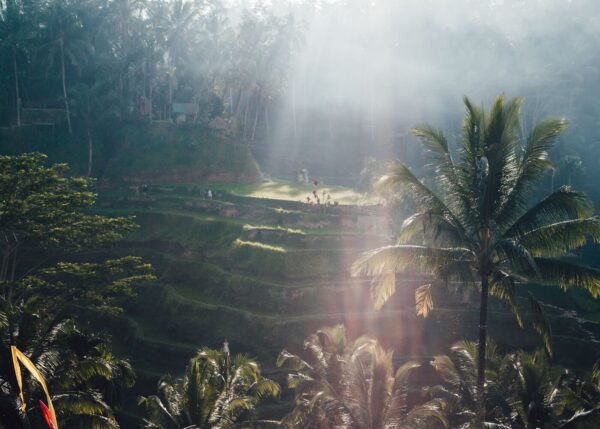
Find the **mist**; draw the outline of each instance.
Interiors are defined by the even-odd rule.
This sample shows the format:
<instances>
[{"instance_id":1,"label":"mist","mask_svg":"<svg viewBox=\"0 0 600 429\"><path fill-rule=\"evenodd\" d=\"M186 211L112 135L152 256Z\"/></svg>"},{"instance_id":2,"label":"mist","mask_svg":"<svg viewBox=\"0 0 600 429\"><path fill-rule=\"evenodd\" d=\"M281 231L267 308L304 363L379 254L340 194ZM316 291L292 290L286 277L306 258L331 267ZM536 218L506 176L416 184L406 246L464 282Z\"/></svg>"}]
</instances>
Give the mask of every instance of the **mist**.
<instances>
[{"instance_id":1,"label":"mist","mask_svg":"<svg viewBox=\"0 0 600 429\"><path fill-rule=\"evenodd\" d=\"M304 43L295 53L290 71L290 79L269 151L275 161L271 166L282 166L281 159L274 152L291 155L291 161L286 168L293 168L294 163L309 164L321 174L335 176L345 171L357 172L364 157L413 156L409 131L411 127L426 122L451 132L458 132L463 111L462 98L467 96L475 102L488 104L498 93L524 97L524 127L548 115L566 117L571 125L570 135L582 131L582 107L593 100L598 83L598 50L600 31L600 4L590 0L487 1L459 0L455 1L373 1L307 2L289 5L304 28Z\"/></svg>"}]
</instances>

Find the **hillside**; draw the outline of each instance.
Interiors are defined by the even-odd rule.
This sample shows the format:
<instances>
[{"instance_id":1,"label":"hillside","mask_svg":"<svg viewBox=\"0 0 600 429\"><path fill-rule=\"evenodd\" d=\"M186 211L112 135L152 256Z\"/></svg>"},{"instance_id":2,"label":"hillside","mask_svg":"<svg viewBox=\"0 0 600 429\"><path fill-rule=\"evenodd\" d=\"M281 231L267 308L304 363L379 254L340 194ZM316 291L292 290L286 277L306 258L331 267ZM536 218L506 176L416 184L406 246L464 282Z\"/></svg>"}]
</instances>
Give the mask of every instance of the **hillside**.
<instances>
[{"instance_id":1,"label":"hillside","mask_svg":"<svg viewBox=\"0 0 600 429\"><path fill-rule=\"evenodd\" d=\"M250 183L261 182L260 169L247 145L240 145L209 129L198 125L178 126L169 123L161 122L152 124L120 125L114 128L108 127L98 132L94 140L92 170L92 176L97 177L102 186L130 183L167 183L207 181ZM47 154L50 162L67 162L74 174L86 174L88 165L88 149L84 130L76 129L72 135L62 128L33 126L12 130L0 128L0 154L10 154L37 151Z\"/></svg>"},{"instance_id":2,"label":"hillside","mask_svg":"<svg viewBox=\"0 0 600 429\"><path fill-rule=\"evenodd\" d=\"M330 207L305 203L314 186L274 180L264 180L247 146L237 146L200 129L160 127L127 128L115 133L116 141L103 140L98 149L99 199L95 211L105 215L134 216L139 228L116 246L77 258L96 259L134 254L153 264L157 277L156 283L137 287L137 295L120 315L98 317L96 323L110 333L120 354L131 359L137 373L137 383L121 415L122 427L137 427L136 396L154 393L159 377L166 373L181 374L189 357L201 346L219 347L227 339L233 352L246 352L258 358L266 373L284 384L285 380L275 367L275 357L284 348L299 352L305 336L322 326L344 322L352 335L372 334L397 351L397 359L417 358L426 362L459 338L476 338L478 303L476 296L437 295L435 311L426 319L416 317L414 306L414 289L427 281L415 272L399 279L398 291L380 312L371 309L368 280L350 277L350 265L363 251L392 242L391 214L371 198L348 188L319 185L319 196L330 195ZM529 291L544 301L553 329L556 361L574 367L587 367L600 357L600 307L583 292L564 294L558 290L529 286L521 289L520 298L527 309L525 297ZM22 130L1 147L4 153L37 150L48 150L51 161L70 161L76 174L85 169L85 150L66 135L57 135L52 142ZM529 328L521 332L508 308L493 302L490 314L490 333L502 348L540 346L540 338ZM260 410L266 417L280 417L290 404L286 393L279 402ZM139 184L149 184L148 192L140 192ZM206 199L207 190L212 189L214 199Z\"/></svg>"},{"instance_id":3,"label":"hillside","mask_svg":"<svg viewBox=\"0 0 600 429\"><path fill-rule=\"evenodd\" d=\"M414 289L425 281L416 273L400 279L400 290L381 312L374 312L369 302L369 282L349 277L350 265L363 250L390 243L389 217L384 208L376 206L342 205L325 209L296 202L294 192L289 200L264 199L229 193L224 185L216 192L218 200L205 200L196 186L163 186L152 189L147 196L137 196L130 190L103 192L98 211L105 214L134 215L140 228L110 253L141 255L154 265L158 278L157 283L139 288L124 317L108 322L119 329L118 339L123 353L131 358L139 374L136 393L151 393L159 376L167 372L180 373L195 350L204 345L219 347L226 339L234 352L247 352L258 358L268 373L282 381L273 365L280 349L299 350L306 335L321 326L344 322L353 334L376 334L386 345L395 347L399 359L414 358L428 360L435 354L444 352L451 343L460 338L476 338L477 297L438 297L436 310L426 319L417 318L414 309ZM553 328L557 362L584 367L599 357L600 325L580 318L578 314L599 315L598 308L583 308L588 299L530 286L522 292L532 291L550 305L559 303L563 308L547 306ZM496 303L492 306L490 326L492 337L503 347L532 347L540 344L539 338L529 329L521 331L506 308ZM269 415L280 416L287 403L285 395L281 404L263 411Z\"/></svg>"}]
</instances>

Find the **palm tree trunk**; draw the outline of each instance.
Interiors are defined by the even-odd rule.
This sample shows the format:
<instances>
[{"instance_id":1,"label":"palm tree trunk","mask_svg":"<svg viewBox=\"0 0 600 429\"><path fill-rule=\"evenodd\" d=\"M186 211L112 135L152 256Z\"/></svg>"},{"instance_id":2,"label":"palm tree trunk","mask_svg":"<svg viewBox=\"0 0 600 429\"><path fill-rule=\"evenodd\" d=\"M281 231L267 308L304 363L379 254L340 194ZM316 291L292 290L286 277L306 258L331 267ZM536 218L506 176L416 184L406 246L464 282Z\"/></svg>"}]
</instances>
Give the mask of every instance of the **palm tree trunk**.
<instances>
[{"instance_id":1,"label":"palm tree trunk","mask_svg":"<svg viewBox=\"0 0 600 429\"><path fill-rule=\"evenodd\" d=\"M293 124L294 140L298 139L297 138L297 126L296 105L296 95L295 84L292 80L292 85L291 89L292 93L292 114Z\"/></svg>"},{"instance_id":2,"label":"palm tree trunk","mask_svg":"<svg viewBox=\"0 0 600 429\"><path fill-rule=\"evenodd\" d=\"M332 114L328 115L328 127L329 137L332 141L334 138L334 133L332 121Z\"/></svg>"},{"instance_id":3,"label":"palm tree trunk","mask_svg":"<svg viewBox=\"0 0 600 429\"><path fill-rule=\"evenodd\" d=\"M478 364L476 408L476 429L483 429L483 424L485 420L485 394L484 390L485 382L486 358L487 326L487 311L489 287L489 279L487 274L481 276L481 295L480 308L479 331L477 362Z\"/></svg>"},{"instance_id":4,"label":"palm tree trunk","mask_svg":"<svg viewBox=\"0 0 600 429\"><path fill-rule=\"evenodd\" d=\"M248 114L250 102L250 96L248 95L247 94L246 99L243 124L242 138L245 140L248 120Z\"/></svg>"},{"instance_id":5,"label":"palm tree trunk","mask_svg":"<svg viewBox=\"0 0 600 429\"><path fill-rule=\"evenodd\" d=\"M372 142L374 141L375 137L375 126L374 107L374 103L373 84L372 77L370 78L369 89L369 122L370 138Z\"/></svg>"},{"instance_id":6,"label":"palm tree trunk","mask_svg":"<svg viewBox=\"0 0 600 429\"><path fill-rule=\"evenodd\" d=\"M91 177L92 170L93 152L93 139L91 130L88 127L87 131L88 143L88 163L87 178Z\"/></svg>"},{"instance_id":7,"label":"palm tree trunk","mask_svg":"<svg viewBox=\"0 0 600 429\"><path fill-rule=\"evenodd\" d=\"M264 111L264 115L266 131L267 136L271 135L270 134L270 124L268 110L268 105L266 105Z\"/></svg>"},{"instance_id":8,"label":"palm tree trunk","mask_svg":"<svg viewBox=\"0 0 600 429\"><path fill-rule=\"evenodd\" d=\"M255 109L255 115L252 132L251 141L254 142L255 138L255 136L258 120L259 115L260 111L260 98L257 102Z\"/></svg>"},{"instance_id":9,"label":"palm tree trunk","mask_svg":"<svg viewBox=\"0 0 600 429\"><path fill-rule=\"evenodd\" d=\"M153 120L153 90L152 81L150 78L149 91L149 116L148 114L150 124L152 124Z\"/></svg>"},{"instance_id":10,"label":"palm tree trunk","mask_svg":"<svg viewBox=\"0 0 600 429\"><path fill-rule=\"evenodd\" d=\"M16 56L16 49L17 48L13 47L13 67L15 79L15 85L16 105L17 123L17 127L21 127L21 117L20 113L21 107L21 102L19 90L18 68Z\"/></svg>"},{"instance_id":11,"label":"palm tree trunk","mask_svg":"<svg viewBox=\"0 0 600 429\"><path fill-rule=\"evenodd\" d=\"M72 128L70 116L70 112L68 100L67 96L66 83L65 61L64 56L64 47L63 40L62 37L59 41L60 45L61 61L62 81L63 93L65 108L69 133L72 134Z\"/></svg>"}]
</instances>

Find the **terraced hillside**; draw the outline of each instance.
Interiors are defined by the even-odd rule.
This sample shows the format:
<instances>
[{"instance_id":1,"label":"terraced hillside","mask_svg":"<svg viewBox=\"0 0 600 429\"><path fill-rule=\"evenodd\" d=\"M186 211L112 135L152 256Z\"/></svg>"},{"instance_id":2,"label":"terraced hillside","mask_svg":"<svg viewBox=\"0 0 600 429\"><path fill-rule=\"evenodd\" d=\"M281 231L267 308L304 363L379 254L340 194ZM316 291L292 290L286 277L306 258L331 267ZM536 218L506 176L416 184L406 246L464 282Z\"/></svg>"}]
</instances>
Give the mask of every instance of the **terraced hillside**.
<instances>
[{"instance_id":1,"label":"terraced hillside","mask_svg":"<svg viewBox=\"0 0 600 429\"><path fill-rule=\"evenodd\" d=\"M320 326L343 322L356 334L372 334L397 351L397 356L428 359L435 353L444 352L450 343L460 338L475 338L478 300L473 296L437 296L436 309L426 320L416 318L414 307L414 288L424 282L417 273L401 278L402 287L383 311L375 312L371 308L367 281L350 277L350 264L362 251L391 242L390 223L386 212L382 207L338 206L325 209L297 202L254 198L218 192L215 200L202 199L196 187L153 187L148 196L138 196L128 190L102 192L98 209L107 214L134 215L140 228L110 253L141 255L155 266L158 282L138 287L136 299L130 303L124 316L104 321L116 334L121 351L130 357L139 375L136 391L145 394L155 391L157 377L167 372L180 373L197 348L205 345L218 347L227 339L232 350L247 352L259 358L267 372L275 376L274 360L281 348L298 350L304 337ZM599 325L581 318L576 296L530 288L549 303L561 303L562 307L548 307L554 326L556 357L564 362L582 364L598 359ZM491 314L490 328L493 337L503 346L533 346L540 343L533 332L520 330L504 307L496 303ZM587 316L598 311L594 307Z\"/></svg>"}]
</instances>

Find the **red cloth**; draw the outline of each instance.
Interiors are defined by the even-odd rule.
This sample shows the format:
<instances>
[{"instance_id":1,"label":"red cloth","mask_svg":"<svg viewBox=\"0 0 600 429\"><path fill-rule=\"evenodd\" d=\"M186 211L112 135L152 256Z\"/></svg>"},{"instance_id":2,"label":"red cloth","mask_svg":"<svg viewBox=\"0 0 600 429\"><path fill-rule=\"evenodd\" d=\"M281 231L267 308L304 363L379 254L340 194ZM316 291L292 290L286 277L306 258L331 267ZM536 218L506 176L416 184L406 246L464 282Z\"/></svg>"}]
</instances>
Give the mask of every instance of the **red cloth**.
<instances>
[{"instance_id":1,"label":"red cloth","mask_svg":"<svg viewBox=\"0 0 600 429\"><path fill-rule=\"evenodd\" d=\"M46 405L42 400L39 400L39 402L40 408L45 420L47 425L49 429L56 429L56 427L53 422L52 415L51 411L49 409Z\"/></svg>"}]
</instances>

